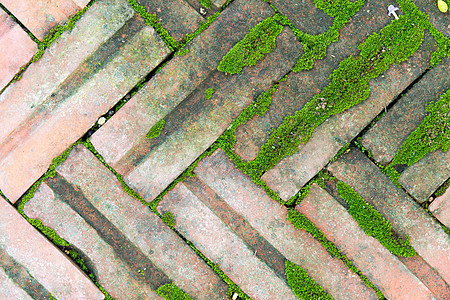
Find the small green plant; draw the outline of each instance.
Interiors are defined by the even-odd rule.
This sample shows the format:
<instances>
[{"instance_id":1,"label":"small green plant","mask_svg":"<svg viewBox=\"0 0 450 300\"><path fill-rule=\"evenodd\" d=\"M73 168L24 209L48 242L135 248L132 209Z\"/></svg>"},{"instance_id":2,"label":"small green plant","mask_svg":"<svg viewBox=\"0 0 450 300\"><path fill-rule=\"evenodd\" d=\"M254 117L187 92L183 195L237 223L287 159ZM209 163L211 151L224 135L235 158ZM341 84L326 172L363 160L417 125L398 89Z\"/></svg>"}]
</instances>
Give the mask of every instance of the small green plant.
<instances>
[{"instance_id":1,"label":"small green plant","mask_svg":"<svg viewBox=\"0 0 450 300\"><path fill-rule=\"evenodd\" d=\"M204 7L209 9L210 7L211 9L211 1L209 0L199 0L202 6L204 6Z\"/></svg>"},{"instance_id":2,"label":"small green plant","mask_svg":"<svg viewBox=\"0 0 450 300\"><path fill-rule=\"evenodd\" d=\"M164 128L165 124L165 120L163 119L162 119L156 123L149 131L146 136L149 139L155 138L159 136L162 132Z\"/></svg>"},{"instance_id":3,"label":"small green plant","mask_svg":"<svg viewBox=\"0 0 450 300\"><path fill-rule=\"evenodd\" d=\"M205 97L206 99L210 99L215 92L215 90L211 88L208 88L205 92Z\"/></svg>"}]
</instances>

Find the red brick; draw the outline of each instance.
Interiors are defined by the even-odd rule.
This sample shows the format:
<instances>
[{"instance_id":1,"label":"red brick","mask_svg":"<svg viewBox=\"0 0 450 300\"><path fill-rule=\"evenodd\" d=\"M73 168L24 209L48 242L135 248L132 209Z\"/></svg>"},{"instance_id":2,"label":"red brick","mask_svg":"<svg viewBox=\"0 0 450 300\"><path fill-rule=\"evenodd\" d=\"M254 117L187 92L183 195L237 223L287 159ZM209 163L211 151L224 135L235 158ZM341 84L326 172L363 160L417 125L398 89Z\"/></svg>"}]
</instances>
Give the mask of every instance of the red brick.
<instances>
[{"instance_id":1,"label":"red brick","mask_svg":"<svg viewBox=\"0 0 450 300\"><path fill-rule=\"evenodd\" d=\"M420 124L427 114L425 108L430 102L435 101L450 88L450 78L446 75L450 73L450 58L446 58L443 62L431 70L405 94L398 101L385 115L382 119L377 122L362 138L362 143L366 148L370 149L373 156L379 163L387 163L391 161L405 140Z\"/></svg>"},{"instance_id":2,"label":"red brick","mask_svg":"<svg viewBox=\"0 0 450 300\"><path fill-rule=\"evenodd\" d=\"M70 0L60 0L56 2L49 0L36 0L32 1L28 0L21 1L9 0L1 0L0 3L2 4L22 23L41 41L49 32L53 28L57 25L62 23L68 20L70 16L74 14L82 8L78 4L83 4L86 0L77 3Z\"/></svg>"},{"instance_id":3,"label":"red brick","mask_svg":"<svg viewBox=\"0 0 450 300\"><path fill-rule=\"evenodd\" d=\"M302 109L305 103L315 95L319 93L329 82L329 77L333 71L338 67L340 62L348 57L359 53L357 46L367 38L367 36L373 32L377 32L390 23L391 19L385 14L378 14L374 15L373 12L383 10L390 4L389 0L381 1L367 1L339 33L339 40L328 47L326 58L322 60L317 60L311 70L305 70L295 73L290 73L286 81L280 83L278 90L272 96L272 101L266 114L262 116L255 116L245 124L238 127L236 134L236 142L234 150L242 159L246 161L255 159L261 147L267 140L270 135L271 131L281 125L285 117L293 114L298 110Z\"/></svg>"},{"instance_id":4,"label":"red brick","mask_svg":"<svg viewBox=\"0 0 450 300\"><path fill-rule=\"evenodd\" d=\"M6 110L0 113L2 122L0 149L0 188L11 201L16 201L27 188L45 172L53 159L84 134L96 121L99 116L105 113L148 73L162 61L169 51L152 27L144 25L144 20L136 15L127 21L122 28L118 27L115 35L89 56L71 74L67 71L65 79L60 86L54 86L57 81L50 81L48 85L33 78L56 68L64 61L50 59L55 56L65 57L65 52L74 46L61 47L59 52L48 57L48 64L37 64L33 69L26 72L27 77L8 88L0 97ZM103 26L92 28L93 24L82 22L80 31L77 30L71 34L85 32L85 25L92 29L88 32L105 31L102 22L93 23ZM84 20L97 17L97 13L106 13L102 7L105 3L98 1L91 8L92 15ZM110 15L126 11L132 14L131 7L127 5L107 8ZM119 22L121 18L116 18L115 22Z\"/></svg>"},{"instance_id":5,"label":"red brick","mask_svg":"<svg viewBox=\"0 0 450 300\"><path fill-rule=\"evenodd\" d=\"M313 184L310 189L308 195L300 204L296 206L296 210L303 214L310 220L324 233L325 237L337 246L373 284L375 284L388 299L432 299L433 296L426 286L413 274L392 254L379 243L375 238L367 236L348 212L331 196L317 185Z\"/></svg>"},{"instance_id":6,"label":"red brick","mask_svg":"<svg viewBox=\"0 0 450 300\"><path fill-rule=\"evenodd\" d=\"M220 267L223 272L247 294L253 299L297 299L285 282L276 275L266 264L256 257L254 252L250 250L246 244L237 236L184 185L180 183L164 197L158 206L158 210L162 213L169 212L173 214L176 222L175 228L186 238L193 243L195 247Z\"/></svg>"},{"instance_id":7,"label":"red brick","mask_svg":"<svg viewBox=\"0 0 450 300\"><path fill-rule=\"evenodd\" d=\"M450 176L450 151L444 152L437 150L436 151L429 153L420 160L405 170L400 176L399 181L402 185L417 201L422 202L426 201Z\"/></svg>"},{"instance_id":8,"label":"red brick","mask_svg":"<svg viewBox=\"0 0 450 300\"><path fill-rule=\"evenodd\" d=\"M430 204L429 209L435 217L447 227L450 228L450 189L447 189L446 193L443 195L437 198Z\"/></svg>"},{"instance_id":9,"label":"red brick","mask_svg":"<svg viewBox=\"0 0 450 300\"><path fill-rule=\"evenodd\" d=\"M159 18L161 24L175 40L179 41L187 34L195 31L200 25L206 21L200 14L189 5L187 1L181 0L163 1L165 0L138 0L137 2L145 7L148 12L152 14L156 14Z\"/></svg>"},{"instance_id":10,"label":"red brick","mask_svg":"<svg viewBox=\"0 0 450 300\"><path fill-rule=\"evenodd\" d=\"M158 217L138 201L123 191L117 179L95 156L82 146L76 146L66 161L57 168L58 176L46 181L46 185L41 186L34 198L27 203L24 210L27 215L40 218L64 238L83 252L94 265L100 282L115 297L137 298L146 296L151 299L156 297L153 290L171 281L190 295L197 299L225 299L227 288L224 282ZM71 192L63 187L65 180L74 188ZM74 191L80 193L73 196Z\"/></svg>"},{"instance_id":11,"label":"red brick","mask_svg":"<svg viewBox=\"0 0 450 300\"><path fill-rule=\"evenodd\" d=\"M362 283L359 277L347 268L341 260L332 257L320 243L304 230L297 230L287 219L287 209L273 200L244 174L235 168L233 164L222 150L217 150L213 155L202 160L194 171L196 175L221 197L236 213L240 215L273 246L288 259L306 270L311 278L335 298L342 299L353 299L360 298L369 299L376 298L375 293Z\"/></svg>"},{"instance_id":12,"label":"red brick","mask_svg":"<svg viewBox=\"0 0 450 300\"><path fill-rule=\"evenodd\" d=\"M406 61L396 65L392 65L383 75L369 81L370 94L368 99L338 115L334 115L316 128L307 143L298 147L298 152L281 160L276 166L264 174L262 178L282 199L287 200L291 197L329 162L343 146L354 138L393 100L421 74L425 71L428 66L433 47L428 46L433 44L430 35L426 34L425 39L418 51Z\"/></svg>"},{"instance_id":13,"label":"red brick","mask_svg":"<svg viewBox=\"0 0 450 300\"><path fill-rule=\"evenodd\" d=\"M349 185L362 197L371 204L392 224L394 231L403 236L409 236L411 244L420 256L432 267L437 270L440 276L448 283L450 282L450 238L437 223L412 199L402 190L396 187L392 181L375 165L357 149L353 150L343 155L328 168L335 176Z\"/></svg>"},{"instance_id":14,"label":"red brick","mask_svg":"<svg viewBox=\"0 0 450 300\"><path fill-rule=\"evenodd\" d=\"M18 71L20 67L28 62L37 50L37 46L23 29L17 24L4 12L0 9L0 90L2 90Z\"/></svg>"},{"instance_id":15,"label":"red brick","mask_svg":"<svg viewBox=\"0 0 450 300\"><path fill-rule=\"evenodd\" d=\"M3 299L17 299L32 300L32 299L24 290L17 286L15 282L8 277L8 276L2 268L0 268L0 282L2 283L0 286L0 298Z\"/></svg>"},{"instance_id":16,"label":"red brick","mask_svg":"<svg viewBox=\"0 0 450 300\"><path fill-rule=\"evenodd\" d=\"M50 292L53 296L58 298L81 299L104 299L103 295L89 279L61 252L36 230L10 205L3 199L0 203L0 248L7 254L2 256L1 265L6 263L5 259L13 259L17 264L26 268L30 277L36 280Z\"/></svg>"}]
</instances>

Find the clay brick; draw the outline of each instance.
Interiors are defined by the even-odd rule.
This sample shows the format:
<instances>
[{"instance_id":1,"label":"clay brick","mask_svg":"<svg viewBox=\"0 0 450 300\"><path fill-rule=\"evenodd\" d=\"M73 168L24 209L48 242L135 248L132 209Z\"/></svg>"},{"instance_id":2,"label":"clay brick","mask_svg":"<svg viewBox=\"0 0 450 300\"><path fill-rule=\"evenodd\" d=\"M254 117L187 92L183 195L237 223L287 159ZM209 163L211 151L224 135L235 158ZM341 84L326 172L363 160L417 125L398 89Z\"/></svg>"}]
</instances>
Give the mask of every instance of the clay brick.
<instances>
[{"instance_id":1,"label":"clay brick","mask_svg":"<svg viewBox=\"0 0 450 300\"><path fill-rule=\"evenodd\" d=\"M264 174L262 178L282 199L287 200L298 192L300 188L319 172L340 149L354 138L363 129L393 100L421 74L427 69L432 51L435 47L430 36L426 33L421 47L408 60L396 65L392 65L383 75L369 81L370 93L368 99L340 114L331 117L315 129L308 142L304 145L300 144L296 153L283 159L273 168Z\"/></svg>"},{"instance_id":2,"label":"clay brick","mask_svg":"<svg viewBox=\"0 0 450 300\"><path fill-rule=\"evenodd\" d=\"M15 17L41 41L49 32L53 28L57 25L63 23L68 20L70 16L74 14L85 6L87 1L79 1L75 2L71 0L60 0L56 2L49 0L37 0L33 1L27 0L22 1L8 0L1 0L0 3L4 5Z\"/></svg>"},{"instance_id":3,"label":"clay brick","mask_svg":"<svg viewBox=\"0 0 450 300\"><path fill-rule=\"evenodd\" d=\"M28 62L37 50L37 46L23 29L16 23L2 10L0 10L0 92L14 76L18 72L20 67Z\"/></svg>"},{"instance_id":4,"label":"clay brick","mask_svg":"<svg viewBox=\"0 0 450 300\"><path fill-rule=\"evenodd\" d=\"M296 210L303 214L310 220L324 233L325 237L336 245L355 265L371 282L375 284L388 299L432 299L433 296L426 286L413 274L392 254L386 249L374 238L366 235L349 213L331 196L324 190L320 188L317 184L313 184L311 187L307 196L301 203L296 206Z\"/></svg>"},{"instance_id":5,"label":"clay brick","mask_svg":"<svg viewBox=\"0 0 450 300\"><path fill-rule=\"evenodd\" d=\"M287 209L273 200L244 174L236 169L223 151L219 149L212 155L202 160L194 171L196 175L221 197L236 213L246 219L248 223L284 256L291 261L305 269L311 277L331 295L337 299L351 299L360 298L369 299L376 298L375 293L361 282L359 277L348 269L341 260L332 257L321 244L317 241L306 231L295 229L287 219Z\"/></svg>"},{"instance_id":6,"label":"clay brick","mask_svg":"<svg viewBox=\"0 0 450 300\"><path fill-rule=\"evenodd\" d=\"M94 124L99 116L105 113L148 73L162 61L169 51L157 34L150 26L146 26L142 18L136 15L131 18L104 43L81 63L72 73L66 73L65 80L58 86L53 86L56 82L49 81L52 88L40 87L41 80L32 81L36 76L53 69L63 62L59 60L50 60L48 68L46 64L36 65L34 69L26 72L27 77L8 88L0 97L6 110L1 112L2 138L0 145L0 188L11 201L16 201L27 188L46 171L52 160L79 138ZM112 14L132 8L127 5L109 8L113 11L103 11L104 2L98 1L92 16L102 12L108 17ZM63 48L49 58L60 55L64 57L67 49ZM102 28L93 28L93 33L97 30L105 32L103 25L107 27L108 23L99 22ZM84 25L92 29L92 24L81 23L83 33ZM27 82L31 86L24 86Z\"/></svg>"},{"instance_id":7,"label":"clay brick","mask_svg":"<svg viewBox=\"0 0 450 300\"><path fill-rule=\"evenodd\" d=\"M0 268L0 282L2 283L0 286L0 298L3 299L15 299L32 300L32 298L22 289L17 286L8 276L2 268Z\"/></svg>"},{"instance_id":8,"label":"clay brick","mask_svg":"<svg viewBox=\"0 0 450 300\"><path fill-rule=\"evenodd\" d=\"M437 150L436 151L429 153L420 160L405 170L400 176L399 181L406 190L419 202L425 202L450 176L450 151L444 152Z\"/></svg>"},{"instance_id":9,"label":"clay brick","mask_svg":"<svg viewBox=\"0 0 450 300\"><path fill-rule=\"evenodd\" d=\"M57 177L45 180L48 187L40 188L35 197L27 203L24 210L27 215L40 218L64 238L81 250L93 264L98 276L107 290L121 297L128 298L132 295L139 297L155 298L154 290L165 284L172 282L196 299L225 299L227 288L225 283L158 217L138 201L122 190L121 185L115 176L82 145L75 147L67 160L57 168ZM82 230L75 230L81 226ZM110 259L114 264L109 264Z\"/></svg>"},{"instance_id":10,"label":"clay brick","mask_svg":"<svg viewBox=\"0 0 450 300\"><path fill-rule=\"evenodd\" d=\"M290 73L286 81L280 83L278 90L272 96L272 102L267 113L262 116L255 116L245 124L238 127L236 134L236 142L234 150L244 161L254 160L261 147L267 140L272 130L280 126L286 116L293 115L296 111L301 109L307 101L322 90L329 82L329 77L333 71L338 67L340 62L348 57L359 53L357 46L363 41L373 32L377 32L392 21L386 14L373 14L374 11L379 11L385 8L391 3L387 0L382 1L367 1L357 13L353 16L349 22L340 32L339 40L328 47L327 51L327 55L325 59L316 61L314 67L310 70L305 70L295 73Z\"/></svg>"},{"instance_id":11,"label":"clay brick","mask_svg":"<svg viewBox=\"0 0 450 300\"><path fill-rule=\"evenodd\" d=\"M166 116L190 94L194 91L196 87L208 77L212 71L216 69L224 55L240 40L245 36L248 30L271 15L272 11L269 6L257 0L249 1L234 1L219 16L202 34L196 37L188 47L189 53L183 56L176 56L162 69L101 128L92 136L91 141L107 162L113 166L134 147L138 144L147 133L158 121Z\"/></svg>"},{"instance_id":12,"label":"clay brick","mask_svg":"<svg viewBox=\"0 0 450 300\"><path fill-rule=\"evenodd\" d=\"M31 277L38 281L43 287L55 297L59 298L80 299L104 299L103 295L89 279L70 260L35 229L9 204L3 200L0 203L0 246L1 252L0 269L11 265L12 260L17 266L17 273L20 268L25 268L27 276Z\"/></svg>"},{"instance_id":13,"label":"clay brick","mask_svg":"<svg viewBox=\"0 0 450 300\"><path fill-rule=\"evenodd\" d=\"M246 244L237 236L187 188L181 182L164 197L158 206L158 210L162 213L169 212L174 216L176 224L175 227L183 236L193 243L195 247L220 267L223 272L247 294L253 299L297 299L285 282L276 275L266 264L256 257L254 252L250 250Z\"/></svg>"},{"instance_id":14,"label":"clay brick","mask_svg":"<svg viewBox=\"0 0 450 300\"><path fill-rule=\"evenodd\" d=\"M437 198L430 204L429 209L435 217L447 227L450 228L450 189L446 189L448 190L441 196Z\"/></svg>"},{"instance_id":15,"label":"clay brick","mask_svg":"<svg viewBox=\"0 0 450 300\"><path fill-rule=\"evenodd\" d=\"M425 108L430 102L435 101L450 88L450 78L445 75L450 74L450 58L446 58L443 62L431 70L404 95L398 101L386 114L383 118L376 123L362 138L362 143L366 148L370 149L373 156L379 163L387 163L392 160L402 144L406 139L420 124L427 114Z\"/></svg>"},{"instance_id":16,"label":"clay brick","mask_svg":"<svg viewBox=\"0 0 450 300\"><path fill-rule=\"evenodd\" d=\"M424 0L415 0L411 1L419 8L419 10L428 15L429 20L436 29L442 33L447 37L450 38L450 26L448 26L450 23L450 14L440 12L437 6L436 2Z\"/></svg>"},{"instance_id":17,"label":"clay brick","mask_svg":"<svg viewBox=\"0 0 450 300\"><path fill-rule=\"evenodd\" d=\"M175 40L180 41L186 34L194 32L200 25L206 21L205 19L184 0L174 0L170 1L160 0L138 0L137 2L143 6L150 14L155 14L159 17L161 24Z\"/></svg>"},{"instance_id":18,"label":"clay brick","mask_svg":"<svg viewBox=\"0 0 450 300\"><path fill-rule=\"evenodd\" d=\"M270 2L280 11L280 13L288 17L290 21L295 27L301 31L309 34L316 35L326 32L333 24L333 19L320 9L316 8L313 0L274 0Z\"/></svg>"},{"instance_id":19,"label":"clay brick","mask_svg":"<svg viewBox=\"0 0 450 300\"><path fill-rule=\"evenodd\" d=\"M450 240L448 236L438 224L412 199L402 190L396 187L394 183L375 165L357 149L352 149L351 151L343 155L328 168L335 176L349 185L362 197L371 204L392 224L394 231L403 236L409 236L411 244L420 256L432 267L437 270L440 276L448 283L450 282Z\"/></svg>"}]
</instances>

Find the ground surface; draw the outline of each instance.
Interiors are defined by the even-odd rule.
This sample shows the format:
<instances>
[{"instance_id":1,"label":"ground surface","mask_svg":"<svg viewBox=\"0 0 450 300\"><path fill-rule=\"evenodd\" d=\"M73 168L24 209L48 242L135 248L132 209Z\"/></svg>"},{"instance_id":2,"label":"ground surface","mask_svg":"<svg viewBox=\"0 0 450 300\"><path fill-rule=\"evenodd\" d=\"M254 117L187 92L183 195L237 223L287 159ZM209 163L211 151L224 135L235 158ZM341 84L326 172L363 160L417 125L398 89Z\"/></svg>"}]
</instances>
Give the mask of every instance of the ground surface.
<instances>
[{"instance_id":1,"label":"ground surface","mask_svg":"<svg viewBox=\"0 0 450 300\"><path fill-rule=\"evenodd\" d=\"M450 13L441 13L432 0L332 0L274 0L267 2L260 0L100 0L18 1L0 0L0 194L0 299L332 299L450 299L450 140ZM398 20L387 12L390 4L397 7Z\"/></svg>"}]
</instances>

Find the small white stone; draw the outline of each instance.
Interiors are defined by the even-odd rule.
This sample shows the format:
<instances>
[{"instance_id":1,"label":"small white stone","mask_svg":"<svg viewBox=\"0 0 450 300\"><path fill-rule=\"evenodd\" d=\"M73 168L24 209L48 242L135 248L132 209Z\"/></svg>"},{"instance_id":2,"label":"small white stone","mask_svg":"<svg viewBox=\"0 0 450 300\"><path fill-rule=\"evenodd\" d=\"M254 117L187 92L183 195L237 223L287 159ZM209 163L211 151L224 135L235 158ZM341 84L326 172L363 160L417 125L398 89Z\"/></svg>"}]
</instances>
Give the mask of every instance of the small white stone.
<instances>
[{"instance_id":1,"label":"small white stone","mask_svg":"<svg viewBox=\"0 0 450 300\"><path fill-rule=\"evenodd\" d=\"M206 11L202 6L200 9L200 14L202 15L206 15Z\"/></svg>"},{"instance_id":2,"label":"small white stone","mask_svg":"<svg viewBox=\"0 0 450 300\"><path fill-rule=\"evenodd\" d=\"M106 118L104 117L100 117L97 122L100 126L101 125L105 124L106 120Z\"/></svg>"},{"instance_id":3,"label":"small white stone","mask_svg":"<svg viewBox=\"0 0 450 300\"><path fill-rule=\"evenodd\" d=\"M232 297L233 300L236 300L238 298L238 294L236 293L234 293Z\"/></svg>"}]
</instances>

